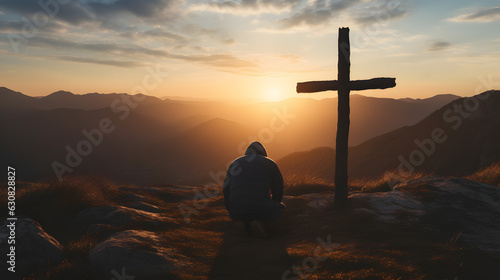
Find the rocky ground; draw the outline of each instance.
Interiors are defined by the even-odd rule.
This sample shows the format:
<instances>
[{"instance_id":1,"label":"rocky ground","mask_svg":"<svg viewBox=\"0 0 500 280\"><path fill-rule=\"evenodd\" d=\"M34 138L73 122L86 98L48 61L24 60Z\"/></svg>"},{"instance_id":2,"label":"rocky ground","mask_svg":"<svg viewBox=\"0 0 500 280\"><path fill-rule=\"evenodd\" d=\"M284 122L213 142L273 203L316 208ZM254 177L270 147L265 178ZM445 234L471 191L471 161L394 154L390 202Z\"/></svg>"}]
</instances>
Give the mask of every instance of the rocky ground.
<instances>
[{"instance_id":1,"label":"rocky ground","mask_svg":"<svg viewBox=\"0 0 500 280\"><path fill-rule=\"evenodd\" d=\"M500 269L500 187L459 178L443 177L423 177L399 184L392 191L373 193L352 192L349 204L344 207L333 206L333 192L313 193L284 197L287 212L277 223L267 226L271 236L266 239L248 237L230 221L224 209L221 193L218 188L157 185L148 187L126 186L101 187L74 183L69 191L44 185L26 184L17 199L19 216L16 222L16 273L7 272L7 242L10 232L8 220L0 226L1 256L1 279L97 279L439 279L498 279Z\"/></svg>"}]
</instances>

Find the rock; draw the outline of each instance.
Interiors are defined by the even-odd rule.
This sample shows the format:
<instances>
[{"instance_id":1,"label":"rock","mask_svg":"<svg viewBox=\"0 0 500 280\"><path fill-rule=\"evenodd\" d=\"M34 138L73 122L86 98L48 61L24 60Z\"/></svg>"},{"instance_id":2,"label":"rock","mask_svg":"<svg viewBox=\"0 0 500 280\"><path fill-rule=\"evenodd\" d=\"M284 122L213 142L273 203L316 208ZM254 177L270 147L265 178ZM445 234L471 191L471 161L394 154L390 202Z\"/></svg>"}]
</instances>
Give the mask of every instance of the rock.
<instances>
[{"instance_id":1,"label":"rock","mask_svg":"<svg viewBox=\"0 0 500 280\"><path fill-rule=\"evenodd\" d=\"M172 248L162 246L160 239L154 232L138 230L126 230L112 235L107 239L92 249L88 258L92 266L110 273L114 270L120 272L124 269L127 275L134 276L141 279L162 278L167 278L171 271L179 269L188 264L187 258L181 255L176 254Z\"/></svg>"},{"instance_id":2,"label":"rock","mask_svg":"<svg viewBox=\"0 0 500 280\"><path fill-rule=\"evenodd\" d=\"M386 222L394 222L426 228L434 232L450 236L461 234L459 241L463 241L466 245L486 251L500 252L500 224L497 219L500 215L500 191L499 187L476 182L461 178L443 177L424 177L399 184L390 192L371 194L353 194L350 199L363 202L376 219Z\"/></svg>"},{"instance_id":3,"label":"rock","mask_svg":"<svg viewBox=\"0 0 500 280\"><path fill-rule=\"evenodd\" d=\"M111 205L101 205L85 209L78 213L76 217L76 222L89 225L92 224L106 224L114 226L132 225L139 226L151 226L155 227L169 225L175 225L179 224L173 219L168 217L163 217L157 213L153 213L141 210L133 209L128 207Z\"/></svg>"},{"instance_id":4,"label":"rock","mask_svg":"<svg viewBox=\"0 0 500 280\"><path fill-rule=\"evenodd\" d=\"M361 217L372 217L377 216L377 213L375 211L365 208L357 208L353 210L353 212Z\"/></svg>"},{"instance_id":5,"label":"rock","mask_svg":"<svg viewBox=\"0 0 500 280\"><path fill-rule=\"evenodd\" d=\"M402 221L399 214L403 211L413 218L418 219L418 217L424 215L427 207L421 203L418 199L407 193L394 191L392 192L361 194L357 194L350 196L354 200L363 200L367 202L373 210L373 211L369 209L361 210L367 212L367 210L377 213L376 217L380 220L386 222L397 222L399 223L407 221Z\"/></svg>"},{"instance_id":6,"label":"rock","mask_svg":"<svg viewBox=\"0 0 500 280\"><path fill-rule=\"evenodd\" d=\"M304 194L299 197L307 198L309 201L307 204L307 206L315 209L321 211L325 210L327 208L333 204L334 200L334 194L310 193L312 194Z\"/></svg>"},{"instance_id":7,"label":"rock","mask_svg":"<svg viewBox=\"0 0 500 280\"><path fill-rule=\"evenodd\" d=\"M129 207L139 210L155 213L159 213L163 211L162 210L156 206L145 202L143 202L137 201L139 202L135 202L129 205Z\"/></svg>"},{"instance_id":8,"label":"rock","mask_svg":"<svg viewBox=\"0 0 500 280\"><path fill-rule=\"evenodd\" d=\"M91 224L87 229L87 233L93 236L104 236L108 235L113 232L117 231L117 227L106 224Z\"/></svg>"},{"instance_id":9,"label":"rock","mask_svg":"<svg viewBox=\"0 0 500 280\"><path fill-rule=\"evenodd\" d=\"M15 270L18 276L26 275L36 270L45 268L59 264L63 258L63 248L59 242L46 232L43 229L39 223L29 218L19 218L15 221L5 221L0 227L0 242L5 249L1 251L7 251L7 241L11 231L8 226L11 222L15 222L15 244L10 244L15 246ZM7 253L0 254L0 259L3 264L7 264L8 258ZM8 269L2 265L2 273Z\"/></svg>"},{"instance_id":10,"label":"rock","mask_svg":"<svg viewBox=\"0 0 500 280\"><path fill-rule=\"evenodd\" d=\"M124 201L127 202L143 202L147 201L147 199L141 195L136 194L132 193L128 192L130 193L126 193L120 196L119 199Z\"/></svg>"}]
</instances>

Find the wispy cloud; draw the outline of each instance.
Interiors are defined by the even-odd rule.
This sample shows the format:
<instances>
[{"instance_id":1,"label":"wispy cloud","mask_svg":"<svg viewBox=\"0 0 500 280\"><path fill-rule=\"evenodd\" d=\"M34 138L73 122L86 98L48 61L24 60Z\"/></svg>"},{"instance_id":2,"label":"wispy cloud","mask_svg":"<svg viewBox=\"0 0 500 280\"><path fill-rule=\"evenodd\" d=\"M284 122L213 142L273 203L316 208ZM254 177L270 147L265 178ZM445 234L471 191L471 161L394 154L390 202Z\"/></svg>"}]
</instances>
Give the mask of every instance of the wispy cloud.
<instances>
[{"instance_id":1,"label":"wispy cloud","mask_svg":"<svg viewBox=\"0 0 500 280\"><path fill-rule=\"evenodd\" d=\"M176 59L195 62L209 65L220 68L253 68L255 69L260 67L256 63L242 59L230 54L220 54L198 55L175 55L173 54L169 57Z\"/></svg>"},{"instance_id":2,"label":"wispy cloud","mask_svg":"<svg viewBox=\"0 0 500 280\"><path fill-rule=\"evenodd\" d=\"M58 49L62 49L97 52L101 53L119 55L143 55L155 57L166 57L170 54L166 51L161 49L153 49L131 44L124 45L116 43L85 43L63 39L57 39L39 36L31 39L29 42L30 46L47 47Z\"/></svg>"},{"instance_id":3,"label":"wispy cloud","mask_svg":"<svg viewBox=\"0 0 500 280\"><path fill-rule=\"evenodd\" d=\"M237 57L231 54L177 54L161 49L155 49L129 44L125 46L115 43L83 43L60 39L37 37L30 40L30 45L47 47L59 49L65 49L71 51L85 51L109 55L116 55L132 57L153 57L157 59L172 59L186 61L211 66L217 68L254 69L258 69L259 65L254 62ZM133 67L140 66L140 63L127 62L81 58L72 56L58 56L59 59L70 61L110 65L124 67Z\"/></svg>"},{"instance_id":4,"label":"wispy cloud","mask_svg":"<svg viewBox=\"0 0 500 280\"><path fill-rule=\"evenodd\" d=\"M127 31L120 34L119 36L123 38L136 39L152 38L161 39L165 39L173 41L184 42L188 41L189 39L188 37L182 34L168 30L164 28L154 28L144 31Z\"/></svg>"},{"instance_id":5,"label":"wispy cloud","mask_svg":"<svg viewBox=\"0 0 500 280\"><path fill-rule=\"evenodd\" d=\"M65 56L55 56L56 59L65 61L76 62L94 64L111 66L127 68L132 68L144 66L145 64L140 62L130 61L108 60L103 60L92 58L85 57Z\"/></svg>"},{"instance_id":6,"label":"wispy cloud","mask_svg":"<svg viewBox=\"0 0 500 280\"><path fill-rule=\"evenodd\" d=\"M437 41L432 43L427 47L427 51L435 52L438 51L442 51L448 49L452 46L452 43L444 41Z\"/></svg>"},{"instance_id":7,"label":"wispy cloud","mask_svg":"<svg viewBox=\"0 0 500 280\"><path fill-rule=\"evenodd\" d=\"M97 23L103 25L109 24L109 22L122 16L129 15L142 21L153 22L163 22L177 18L182 13L180 7L181 0L144 0L140 1L128 0L104 1L94 1L74 0L72 1L57 1L57 9L52 6L50 8L54 20L68 23L77 26L87 23ZM21 0L2 0L0 3L0 8L30 18L37 13L46 11L39 3L45 3L45 1Z\"/></svg>"},{"instance_id":8,"label":"wispy cloud","mask_svg":"<svg viewBox=\"0 0 500 280\"><path fill-rule=\"evenodd\" d=\"M362 26L372 25L376 23L385 24L390 21L407 16L409 13L400 2L396 2L397 5L390 1L374 0L313 0L302 6L296 6L294 12L290 15L277 21L278 30L288 30L298 28L312 28L325 26L335 20L340 21L352 21L356 24Z\"/></svg>"},{"instance_id":9,"label":"wispy cloud","mask_svg":"<svg viewBox=\"0 0 500 280\"><path fill-rule=\"evenodd\" d=\"M410 14L405 8L400 1L374 1L366 6L365 4L363 8L353 12L355 22L362 25L384 24L389 21L405 17Z\"/></svg>"},{"instance_id":10,"label":"wispy cloud","mask_svg":"<svg viewBox=\"0 0 500 280\"><path fill-rule=\"evenodd\" d=\"M333 19L334 17L339 15L343 11L361 1L362 0L315 0L301 9L300 9L290 16L285 18L281 19L278 23L281 29L287 29L300 26L312 27L321 25L326 23Z\"/></svg>"},{"instance_id":11,"label":"wispy cloud","mask_svg":"<svg viewBox=\"0 0 500 280\"><path fill-rule=\"evenodd\" d=\"M196 25L190 24L188 25L184 26L183 30L186 34L190 34L193 38L205 37L209 39L215 40L225 45L232 44L236 41L232 38L226 33L219 29L208 28Z\"/></svg>"},{"instance_id":12,"label":"wispy cloud","mask_svg":"<svg viewBox=\"0 0 500 280\"><path fill-rule=\"evenodd\" d=\"M490 7L492 8L487 8L481 9L471 13L464 14L451 18L447 19L448 21L453 22L476 22L480 23L491 22L500 20L500 7Z\"/></svg>"},{"instance_id":13,"label":"wispy cloud","mask_svg":"<svg viewBox=\"0 0 500 280\"><path fill-rule=\"evenodd\" d=\"M97 13L102 14L113 14L118 13L125 12L144 18L157 16L163 13L167 9L173 5L177 0L144 0L140 1L124 0L118 0L116 1L109 1L103 2L93 1L89 4Z\"/></svg>"},{"instance_id":14,"label":"wispy cloud","mask_svg":"<svg viewBox=\"0 0 500 280\"><path fill-rule=\"evenodd\" d=\"M13 33L22 33L24 27L26 30L26 24L24 21L20 20L15 20L17 21L12 20L2 21L0 19L0 32ZM49 33L62 32L66 30L66 26L63 24L59 22L50 21L46 23L48 24L38 27L37 26L37 30L42 33L42 32Z\"/></svg>"},{"instance_id":15,"label":"wispy cloud","mask_svg":"<svg viewBox=\"0 0 500 280\"><path fill-rule=\"evenodd\" d=\"M242 14L246 15L250 14L273 13L280 13L284 12L289 11L295 6L299 4L303 0L244 0L236 1L229 0L225 1L212 1L208 3L197 4L192 6L190 10L197 11L214 12L219 13L238 14Z\"/></svg>"},{"instance_id":16,"label":"wispy cloud","mask_svg":"<svg viewBox=\"0 0 500 280\"><path fill-rule=\"evenodd\" d=\"M65 5L57 5L57 13L54 14L55 19L75 25L78 25L85 22L92 21L96 18L93 13L89 6L84 5L77 1L64 1ZM40 1L24 0L2 0L0 3L0 9L10 11L20 15L30 17L36 13L44 11L38 3Z\"/></svg>"}]
</instances>

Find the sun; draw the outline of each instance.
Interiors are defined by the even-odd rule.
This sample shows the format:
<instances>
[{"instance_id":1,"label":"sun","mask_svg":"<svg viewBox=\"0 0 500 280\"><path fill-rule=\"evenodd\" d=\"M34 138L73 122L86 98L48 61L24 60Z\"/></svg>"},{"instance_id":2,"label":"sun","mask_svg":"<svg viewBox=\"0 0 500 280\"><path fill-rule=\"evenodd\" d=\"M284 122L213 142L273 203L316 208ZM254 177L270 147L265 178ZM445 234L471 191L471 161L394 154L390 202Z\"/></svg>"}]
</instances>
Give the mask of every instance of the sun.
<instances>
[{"instance_id":1,"label":"sun","mask_svg":"<svg viewBox=\"0 0 500 280\"><path fill-rule=\"evenodd\" d=\"M271 88L264 93L264 100L265 100L269 102L275 102L280 101L286 98L284 92L276 88Z\"/></svg>"}]
</instances>

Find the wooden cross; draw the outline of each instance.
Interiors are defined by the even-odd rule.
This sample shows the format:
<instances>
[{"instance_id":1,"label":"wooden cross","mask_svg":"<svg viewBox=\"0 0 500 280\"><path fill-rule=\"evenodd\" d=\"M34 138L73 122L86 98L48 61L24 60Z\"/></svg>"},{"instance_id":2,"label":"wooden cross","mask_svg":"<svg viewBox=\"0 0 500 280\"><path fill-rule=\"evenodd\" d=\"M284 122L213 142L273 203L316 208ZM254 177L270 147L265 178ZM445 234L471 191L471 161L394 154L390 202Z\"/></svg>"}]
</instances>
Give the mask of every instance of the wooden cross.
<instances>
[{"instance_id":1,"label":"wooden cross","mask_svg":"<svg viewBox=\"0 0 500 280\"><path fill-rule=\"evenodd\" d=\"M350 120L349 119L350 110L349 99L350 90L384 89L388 88L395 87L395 78L376 78L368 80L360 80L350 81L350 55L349 28L339 28L338 47L338 80L328 81L317 81L297 83L297 93L310 93L331 90L338 90L338 117L336 141L335 178L335 203L341 204L347 202L348 196L348 164L348 140Z\"/></svg>"}]
</instances>

